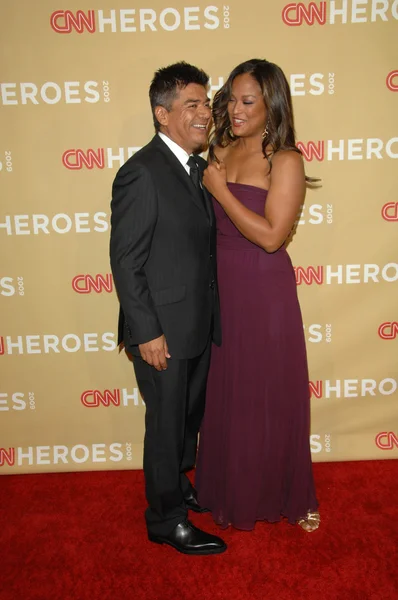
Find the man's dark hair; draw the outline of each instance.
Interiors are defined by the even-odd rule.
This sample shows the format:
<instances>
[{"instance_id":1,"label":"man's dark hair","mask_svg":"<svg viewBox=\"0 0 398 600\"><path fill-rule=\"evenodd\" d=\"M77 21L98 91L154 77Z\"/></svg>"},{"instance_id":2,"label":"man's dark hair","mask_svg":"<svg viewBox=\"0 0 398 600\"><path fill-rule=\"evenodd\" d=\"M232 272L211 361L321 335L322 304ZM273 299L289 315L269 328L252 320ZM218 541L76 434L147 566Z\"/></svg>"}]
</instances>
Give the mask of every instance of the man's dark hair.
<instances>
[{"instance_id":1,"label":"man's dark hair","mask_svg":"<svg viewBox=\"0 0 398 600\"><path fill-rule=\"evenodd\" d=\"M160 105L169 111L175 98L180 90L192 83L207 87L209 80L209 76L202 70L194 66L182 61L157 70L150 85L149 94L155 130L159 132L160 124L155 115L155 108Z\"/></svg>"}]
</instances>

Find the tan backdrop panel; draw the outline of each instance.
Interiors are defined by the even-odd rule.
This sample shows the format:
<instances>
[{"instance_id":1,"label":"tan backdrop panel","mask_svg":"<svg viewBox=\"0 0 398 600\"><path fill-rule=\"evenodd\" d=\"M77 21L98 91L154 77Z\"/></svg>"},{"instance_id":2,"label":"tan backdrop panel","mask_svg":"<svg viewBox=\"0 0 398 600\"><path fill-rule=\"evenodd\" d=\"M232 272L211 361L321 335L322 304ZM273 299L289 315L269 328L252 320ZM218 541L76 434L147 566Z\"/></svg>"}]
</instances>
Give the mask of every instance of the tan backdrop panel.
<instances>
[{"instance_id":1,"label":"tan backdrop panel","mask_svg":"<svg viewBox=\"0 0 398 600\"><path fill-rule=\"evenodd\" d=\"M154 135L147 91L154 70L181 59L201 66L210 74L212 95L235 65L248 58L264 57L280 65L289 79L293 95L298 139L307 162L307 174L322 178L323 186L309 191L297 230L289 249L295 266L308 348L312 399L311 445L314 461L398 458L398 374L396 357L398 340L398 202L396 180L398 149L398 55L397 48L398 0L342 0L326 2L287 3L279 0L218 3L153 0L151 4L104 0L84 5L72 2L60 9L59 3L22 1L1 5L2 54L0 172L1 207L0 330L0 473L141 468L144 408L129 360L116 350L117 301L108 263L109 207L112 181L119 166Z\"/></svg>"}]
</instances>

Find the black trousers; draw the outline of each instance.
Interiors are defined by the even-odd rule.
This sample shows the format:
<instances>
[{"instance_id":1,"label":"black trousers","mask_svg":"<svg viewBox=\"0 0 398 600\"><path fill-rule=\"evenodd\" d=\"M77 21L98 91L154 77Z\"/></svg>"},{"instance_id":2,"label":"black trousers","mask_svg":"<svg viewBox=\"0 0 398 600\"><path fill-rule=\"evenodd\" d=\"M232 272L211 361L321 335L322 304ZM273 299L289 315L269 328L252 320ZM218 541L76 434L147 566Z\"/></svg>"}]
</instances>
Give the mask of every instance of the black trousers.
<instances>
[{"instance_id":1,"label":"black trousers","mask_svg":"<svg viewBox=\"0 0 398 600\"><path fill-rule=\"evenodd\" d=\"M183 498L188 495L192 486L185 472L195 467L198 434L204 412L206 385L210 359L211 344L210 339L204 351L200 356L190 359L168 359L168 369L160 372L137 356L133 356L133 360L137 382L146 407L144 450L144 470L148 507L145 513L148 531L155 535L167 535L188 515Z\"/></svg>"}]
</instances>

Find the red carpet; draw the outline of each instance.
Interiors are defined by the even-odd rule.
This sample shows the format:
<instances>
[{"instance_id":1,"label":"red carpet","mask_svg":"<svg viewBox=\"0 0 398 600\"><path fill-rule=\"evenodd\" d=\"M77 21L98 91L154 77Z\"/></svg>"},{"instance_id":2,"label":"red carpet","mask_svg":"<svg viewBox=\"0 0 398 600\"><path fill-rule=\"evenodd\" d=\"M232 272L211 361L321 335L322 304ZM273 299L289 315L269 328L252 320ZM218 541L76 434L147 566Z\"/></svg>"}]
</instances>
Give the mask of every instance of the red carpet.
<instances>
[{"instance_id":1,"label":"red carpet","mask_svg":"<svg viewBox=\"0 0 398 600\"><path fill-rule=\"evenodd\" d=\"M222 533L230 548L225 554L211 557L194 557L182 555L170 548L147 542L143 513L145 507L142 472L132 471L10 476L2 476L0 500L2 552L0 576L0 600L7 600L358 600L398 600L398 461L368 462L315 464L314 468L323 521L319 530L310 534L286 523L271 525L259 523L253 533L228 530ZM193 515L194 523L216 534L217 530L209 515Z\"/></svg>"}]
</instances>

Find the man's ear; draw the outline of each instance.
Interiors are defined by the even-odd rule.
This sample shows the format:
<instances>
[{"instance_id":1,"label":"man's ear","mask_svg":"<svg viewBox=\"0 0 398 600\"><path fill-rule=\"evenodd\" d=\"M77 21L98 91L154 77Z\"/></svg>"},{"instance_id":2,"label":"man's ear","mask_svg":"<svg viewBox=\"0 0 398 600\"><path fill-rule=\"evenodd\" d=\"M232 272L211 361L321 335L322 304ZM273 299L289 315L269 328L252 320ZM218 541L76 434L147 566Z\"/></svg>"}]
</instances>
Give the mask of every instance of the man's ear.
<instances>
[{"instance_id":1,"label":"man's ear","mask_svg":"<svg viewBox=\"0 0 398 600\"><path fill-rule=\"evenodd\" d=\"M168 118L169 114L166 108L162 106L156 106L155 109L155 115L157 119L161 126L165 126L164 127L168 125Z\"/></svg>"}]
</instances>

